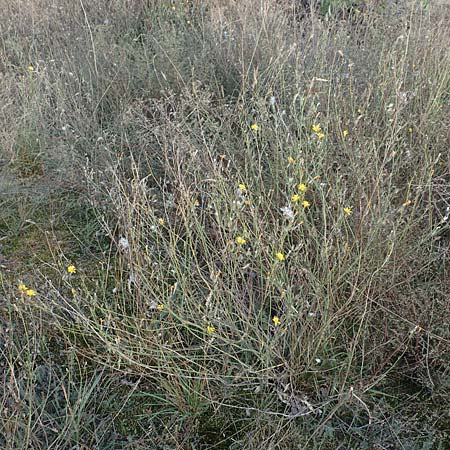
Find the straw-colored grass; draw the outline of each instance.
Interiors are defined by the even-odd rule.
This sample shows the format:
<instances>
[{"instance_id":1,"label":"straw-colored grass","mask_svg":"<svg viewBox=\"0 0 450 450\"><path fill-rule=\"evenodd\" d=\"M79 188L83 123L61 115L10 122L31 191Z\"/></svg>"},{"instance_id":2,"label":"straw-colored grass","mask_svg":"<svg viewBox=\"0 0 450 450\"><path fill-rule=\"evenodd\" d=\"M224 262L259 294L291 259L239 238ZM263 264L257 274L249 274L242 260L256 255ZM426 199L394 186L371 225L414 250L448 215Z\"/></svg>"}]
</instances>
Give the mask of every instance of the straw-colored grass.
<instances>
[{"instance_id":1,"label":"straw-colored grass","mask_svg":"<svg viewBox=\"0 0 450 450\"><path fill-rule=\"evenodd\" d=\"M450 445L448 406L450 399L450 277L449 40L447 7L420 3L325 2L311 9L292 1L192 2L0 0L2 13L0 47L0 203L0 280L2 288L0 307L0 448L15 449L444 449Z\"/></svg>"}]
</instances>

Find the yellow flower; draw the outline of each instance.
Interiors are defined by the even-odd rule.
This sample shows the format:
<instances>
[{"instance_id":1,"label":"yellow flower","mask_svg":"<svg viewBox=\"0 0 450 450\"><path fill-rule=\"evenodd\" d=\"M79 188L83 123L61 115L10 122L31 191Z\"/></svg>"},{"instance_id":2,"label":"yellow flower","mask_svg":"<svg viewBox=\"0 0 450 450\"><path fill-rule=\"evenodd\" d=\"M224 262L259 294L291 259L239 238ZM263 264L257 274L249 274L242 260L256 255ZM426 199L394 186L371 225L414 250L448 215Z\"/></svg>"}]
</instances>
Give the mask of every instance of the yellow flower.
<instances>
[{"instance_id":1,"label":"yellow flower","mask_svg":"<svg viewBox=\"0 0 450 450\"><path fill-rule=\"evenodd\" d=\"M349 133L350 132L346 129L344 130L343 131L343 137L346 138Z\"/></svg>"},{"instance_id":2,"label":"yellow flower","mask_svg":"<svg viewBox=\"0 0 450 450\"><path fill-rule=\"evenodd\" d=\"M413 132L413 128L411 126L409 129L408 127L408 132L411 133Z\"/></svg>"},{"instance_id":3,"label":"yellow flower","mask_svg":"<svg viewBox=\"0 0 450 450\"><path fill-rule=\"evenodd\" d=\"M32 65L28 65L30 66L27 66L27 70L31 72L34 71L34 67Z\"/></svg>"},{"instance_id":4,"label":"yellow flower","mask_svg":"<svg viewBox=\"0 0 450 450\"><path fill-rule=\"evenodd\" d=\"M347 207L343 208L343 209L346 215L350 216L353 212L351 208L350 207Z\"/></svg>"},{"instance_id":5,"label":"yellow flower","mask_svg":"<svg viewBox=\"0 0 450 450\"><path fill-rule=\"evenodd\" d=\"M362 109L360 108L358 108L357 111L360 115L362 113Z\"/></svg>"},{"instance_id":6,"label":"yellow flower","mask_svg":"<svg viewBox=\"0 0 450 450\"><path fill-rule=\"evenodd\" d=\"M256 132L257 131L259 130L259 127L257 123L253 123L251 126L251 129Z\"/></svg>"},{"instance_id":7,"label":"yellow flower","mask_svg":"<svg viewBox=\"0 0 450 450\"><path fill-rule=\"evenodd\" d=\"M214 326L208 325L206 329L207 333L211 334L215 332L215 330Z\"/></svg>"},{"instance_id":8,"label":"yellow flower","mask_svg":"<svg viewBox=\"0 0 450 450\"><path fill-rule=\"evenodd\" d=\"M165 308L163 304L159 304L156 309L159 311L163 311L164 309Z\"/></svg>"},{"instance_id":9,"label":"yellow flower","mask_svg":"<svg viewBox=\"0 0 450 450\"><path fill-rule=\"evenodd\" d=\"M71 291L72 295L75 297L77 293L75 288L72 288Z\"/></svg>"},{"instance_id":10,"label":"yellow flower","mask_svg":"<svg viewBox=\"0 0 450 450\"><path fill-rule=\"evenodd\" d=\"M27 296L32 297L37 295L36 291L32 289L27 289L25 292Z\"/></svg>"},{"instance_id":11,"label":"yellow flower","mask_svg":"<svg viewBox=\"0 0 450 450\"><path fill-rule=\"evenodd\" d=\"M239 245L243 245L247 242L246 241L243 237L239 236L236 239L236 243Z\"/></svg>"},{"instance_id":12,"label":"yellow flower","mask_svg":"<svg viewBox=\"0 0 450 450\"><path fill-rule=\"evenodd\" d=\"M164 225L165 222L163 218L159 218L158 221L159 225L162 225L160 226Z\"/></svg>"},{"instance_id":13,"label":"yellow flower","mask_svg":"<svg viewBox=\"0 0 450 450\"><path fill-rule=\"evenodd\" d=\"M245 192L247 189L245 185L246 184L239 184L238 187L240 191Z\"/></svg>"},{"instance_id":14,"label":"yellow flower","mask_svg":"<svg viewBox=\"0 0 450 450\"><path fill-rule=\"evenodd\" d=\"M302 202L302 206L305 208L309 207L310 206L310 202L309 202L305 200L305 201Z\"/></svg>"},{"instance_id":15,"label":"yellow flower","mask_svg":"<svg viewBox=\"0 0 450 450\"><path fill-rule=\"evenodd\" d=\"M300 183L298 186L298 190L302 192L306 192L307 190L307 185L303 183Z\"/></svg>"},{"instance_id":16,"label":"yellow flower","mask_svg":"<svg viewBox=\"0 0 450 450\"><path fill-rule=\"evenodd\" d=\"M77 270L75 266L73 265L69 265L67 268L67 272L71 274L77 273L76 272Z\"/></svg>"},{"instance_id":17,"label":"yellow flower","mask_svg":"<svg viewBox=\"0 0 450 450\"><path fill-rule=\"evenodd\" d=\"M272 320L275 325L275 326L279 326L281 322L279 317L278 316L274 316L272 319Z\"/></svg>"},{"instance_id":18,"label":"yellow flower","mask_svg":"<svg viewBox=\"0 0 450 450\"><path fill-rule=\"evenodd\" d=\"M316 133L317 133L321 131L321 127L320 124L316 124L312 126L312 130Z\"/></svg>"},{"instance_id":19,"label":"yellow flower","mask_svg":"<svg viewBox=\"0 0 450 450\"><path fill-rule=\"evenodd\" d=\"M244 203L246 206L250 206L250 200L246 199L244 202Z\"/></svg>"},{"instance_id":20,"label":"yellow flower","mask_svg":"<svg viewBox=\"0 0 450 450\"><path fill-rule=\"evenodd\" d=\"M295 159L291 156L290 155L287 159L287 160L289 164L293 164L295 163Z\"/></svg>"},{"instance_id":21,"label":"yellow flower","mask_svg":"<svg viewBox=\"0 0 450 450\"><path fill-rule=\"evenodd\" d=\"M300 199L301 198L299 194L294 194L291 198L292 201L294 202L298 202Z\"/></svg>"},{"instance_id":22,"label":"yellow flower","mask_svg":"<svg viewBox=\"0 0 450 450\"><path fill-rule=\"evenodd\" d=\"M276 254L276 258L280 261L284 261L285 259L285 257L283 253L279 252L277 253Z\"/></svg>"},{"instance_id":23,"label":"yellow flower","mask_svg":"<svg viewBox=\"0 0 450 450\"><path fill-rule=\"evenodd\" d=\"M316 134L316 135L320 141L322 139L325 137L325 134L321 132L317 133Z\"/></svg>"},{"instance_id":24,"label":"yellow flower","mask_svg":"<svg viewBox=\"0 0 450 450\"><path fill-rule=\"evenodd\" d=\"M27 285L21 284L18 285L18 290L23 293L23 292L27 291L28 288L25 286Z\"/></svg>"},{"instance_id":25,"label":"yellow flower","mask_svg":"<svg viewBox=\"0 0 450 450\"><path fill-rule=\"evenodd\" d=\"M404 207L408 206L413 202L409 199L407 199L403 204Z\"/></svg>"}]
</instances>

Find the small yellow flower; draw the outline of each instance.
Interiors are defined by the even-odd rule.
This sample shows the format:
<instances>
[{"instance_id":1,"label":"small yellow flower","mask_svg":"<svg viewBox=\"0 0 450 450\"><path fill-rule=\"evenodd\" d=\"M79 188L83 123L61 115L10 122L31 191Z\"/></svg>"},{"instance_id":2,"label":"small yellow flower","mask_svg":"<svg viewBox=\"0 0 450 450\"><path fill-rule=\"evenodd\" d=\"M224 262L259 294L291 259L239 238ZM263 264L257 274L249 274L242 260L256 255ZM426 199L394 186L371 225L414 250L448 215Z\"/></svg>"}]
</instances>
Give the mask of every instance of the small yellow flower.
<instances>
[{"instance_id":1,"label":"small yellow flower","mask_svg":"<svg viewBox=\"0 0 450 450\"><path fill-rule=\"evenodd\" d=\"M360 108L358 108L357 111L360 115L362 113L362 109Z\"/></svg>"},{"instance_id":2,"label":"small yellow flower","mask_svg":"<svg viewBox=\"0 0 450 450\"><path fill-rule=\"evenodd\" d=\"M272 319L272 320L275 325L275 326L279 326L281 322L279 317L278 316L274 316Z\"/></svg>"},{"instance_id":3,"label":"small yellow flower","mask_svg":"<svg viewBox=\"0 0 450 450\"><path fill-rule=\"evenodd\" d=\"M343 207L343 212L344 210L345 214L349 216L352 215L353 212L351 208L349 207L345 207L344 209Z\"/></svg>"},{"instance_id":4,"label":"small yellow flower","mask_svg":"<svg viewBox=\"0 0 450 450\"><path fill-rule=\"evenodd\" d=\"M291 198L292 201L294 202L298 202L300 199L301 198L299 194L294 194Z\"/></svg>"},{"instance_id":5,"label":"small yellow flower","mask_svg":"<svg viewBox=\"0 0 450 450\"><path fill-rule=\"evenodd\" d=\"M276 258L280 261L284 261L285 259L285 257L283 253L279 252L277 253L276 254Z\"/></svg>"},{"instance_id":6,"label":"small yellow flower","mask_svg":"<svg viewBox=\"0 0 450 450\"><path fill-rule=\"evenodd\" d=\"M346 128L344 131L343 129L343 137L346 138L348 136L349 132Z\"/></svg>"},{"instance_id":7,"label":"small yellow flower","mask_svg":"<svg viewBox=\"0 0 450 450\"><path fill-rule=\"evenodd\" d=\"M165 222L163 218L159 218L158 221L159 225L161 225L161 226L165 224Z\"/></svg>"},{"instance_id":8,"label":"small yellow flower","mask_svg":"<svg viewBox=\"0 0 450 450\"><path fill-rule=\"evenodd\" d=\"M303 183L300 183L298 186L298 190L302 192L306 192L307 190L307 185Z\"/></svg>"},{"instance_id":9,"label":"small yellow flower","mask_svg":"<svg viewBox=\"0 0 450 450\"><path fill-rule=\"evenodd\" d=\"M243 245L247 242L246 241L243 237L239 236L236 239L236 243L239 245Z\"/></svg>"},{"instance_id":10,"label":"small yellow flower","mask_svg":"<svg viewBox=\"0 0 450 450\"><path fill-rule=\"evenodd\" d=\"M251 126L251 129L256 132L257 131L259 130L259 127L257 123L253 123Z\"/></svg>"},{"instance_id":11,"label":"small yellow flower","mask_svg":"<svg viewBox=\"0 0 450 450\"><path fill-rule=\"evenodd\" d=\"M409 199L407 199L403 204L404 207L408 206L413 202Z\"/></svg>"},{"instance_id":12,"label":"small yellow flower","mask_svg":"<svg viewBox=\"0 0 450 450\"><path fill-rule=\"evenodd\" d=\"M244 184L239 184L238 187L240 191L245 192L247 191L246 185Z\"/></svg>"},{"instance_id":13,"label":"small yellow flower","mask_svg":"<svg viewBox=\"0 0 450 450\"><path fill-rule=\"evenodd\" d=\"M317 138L320 140L324 138L325 136L325 134L321 132L317 133L316 134Z\"/></svg>"},{"instance_id":14,"label":"small yellow flower","mask_svg":"<svg viewBox=\"0 0 450 450\"><path fill-rule=\"evenodd\" d=\"M291 156L290 155L287 159L287 160L289 164L293 164L295 163L295 159Z\"/></svg>"},{"instance_id":15,"label":"small yellow flower","mask_svg":"<svg viewBox=\"0 0 450 450\"><path fill-rule=\"evenodd\" d=\"M74 288L72 288L71 291L72 295L75 297L77 293L76 289Z\"/></svg>"},{"instance_id":16,"label":"small yellow flower","mask_svg":"<svg viewBox=\"0 0 450 450\"><path fill-rule=\"evenodd\" d=\"M32 65L28 65L30 66L27 66L27 70L30 72L34 71L34 67Z\"/></svg>"},{"instance_id":17,"label":"small yellow flower","mask_svg":"<svg viewBox=\"0 0 450 450\"><path fill-rule=\"evenodd\" d=\"M73 265L69 265L67 268L67 272L71 274L77 273L76 272L77 270L75 266Z\"/></svg>"},{"instance_id":18,"label":"small yellow flower","mask_svg":"<svg viewBox=\"0 0 450 450\"><path fill-rule=\"evenodd\" d=\"M305 200L305 201L302 202L302 206L305 208L308 208L310 206L310 202L309 202Z\"/></svg>"},{"instance_id":19,"label":"small yellow flower","mask_svg":"<svg viewBox=\"0 0 450 450\"><path fill-rule=\"evenodd\" d=\"M246 206L250 206L250 200L246 199L244 202L244 203Z\"/></svg>"},{"instance_id":20,"label":"small yellow flower","mask_svg":"<svg viewBox=\"0 0 450 450\"><path fill-rule=\"evenodd\" d=\"M312 126L312 130L316 133L317 133L321 131L321 127L320 124L316 124Z\"/></svg>"},{"instance_id":21,"label":"small yellow flower","mask_svg":"<svg viewBox=\"0 0 450 450\"><path fill-rule=\"evenodd\" d=\"M27 285L21 284L18 285L18 290L23 293L24 292L25 292L29 289L25 286Z\"/></svg>"},{"instance_id":22,"label":"small yellow flower","mask_svg":"<svg viewBox=\"0 0 450 450\"><path fill-rule=\"evenodd\" d=\"M37 295L36 291L33 289L27 289L25 292L27 296L32 297Z\"/></svg>"},{"instance_id":23,"label":"small yellow flower","mask_svg":"<svg viewBox=\"0 0 450 450\"><path fill-rule=\"evenodd\" d=\"M409 127L408 130L409 133L412 133L413 132L413 128L411 127Z\"/></svg>"},{"instance_id":24,"label":"small yellow flower","mask_svg":"<svg viewBox=\"0 0 450 450\"><path fill-rule=\"evenodd\" d=\"M159 304L156 309L159 311L163 311L164 309L165 308L163 304Z\"/></svg>"},{"instance_id":25,"label":"small yellow flower","mask_svg":"<svg viewBox=\"0 0 450 450\"><path fill-rule=\"evenodd\" d=\"M215 331L215 327L210 325L208 325L206 329L207 333L210 334L214 333Z\"/></svg>"}]
</instances>

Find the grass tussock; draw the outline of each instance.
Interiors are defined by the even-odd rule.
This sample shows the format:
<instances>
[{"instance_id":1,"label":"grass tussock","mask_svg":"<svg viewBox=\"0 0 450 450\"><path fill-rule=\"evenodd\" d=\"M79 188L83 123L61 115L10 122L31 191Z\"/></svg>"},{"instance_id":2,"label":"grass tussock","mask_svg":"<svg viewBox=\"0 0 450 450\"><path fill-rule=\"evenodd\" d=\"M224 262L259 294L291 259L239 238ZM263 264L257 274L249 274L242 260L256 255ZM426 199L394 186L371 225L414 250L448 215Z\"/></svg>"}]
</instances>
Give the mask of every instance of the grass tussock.
<instances>
[{"instance_id":1,"label":"grass tussock","mask_svg":"<svg viewBox=\"0 0 450 450\"><path fill-rule=\"evenodd\" d=\"M7 449L168 449L283 449L356 448L443 449L450 445L448 405L450 398L449 210L450 206L448 7L421 3L323 2L315 9L292 2L134 2L0 1L3 13L0 44L1 148L0 278L2 293L0 308L0 447Z\"/></svg>"}]
</instances>

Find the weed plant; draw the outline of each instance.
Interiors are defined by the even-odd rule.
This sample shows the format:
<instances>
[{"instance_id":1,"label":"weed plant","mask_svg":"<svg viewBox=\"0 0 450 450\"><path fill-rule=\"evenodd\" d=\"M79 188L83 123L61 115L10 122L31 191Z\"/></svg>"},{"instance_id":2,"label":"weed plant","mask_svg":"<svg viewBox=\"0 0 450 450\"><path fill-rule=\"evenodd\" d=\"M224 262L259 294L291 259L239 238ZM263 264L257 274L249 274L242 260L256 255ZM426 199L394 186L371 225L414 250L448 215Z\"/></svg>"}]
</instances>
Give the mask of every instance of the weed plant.
<instances>
[{"instance_id":1,"label":"weed plant","mask_svg":"<svg viewBox=\"0 0 450 450\"><path fill-rule=\"evenodd\" d=\"M192 2L0 0L2 12L0 50L1 241L0 364L0 447L7 449L444 449L450 447L450 354L450 250L449 55L448 6L408 2L325 3L309 9L293 1Z\"/></svg>"}]
</instances>

